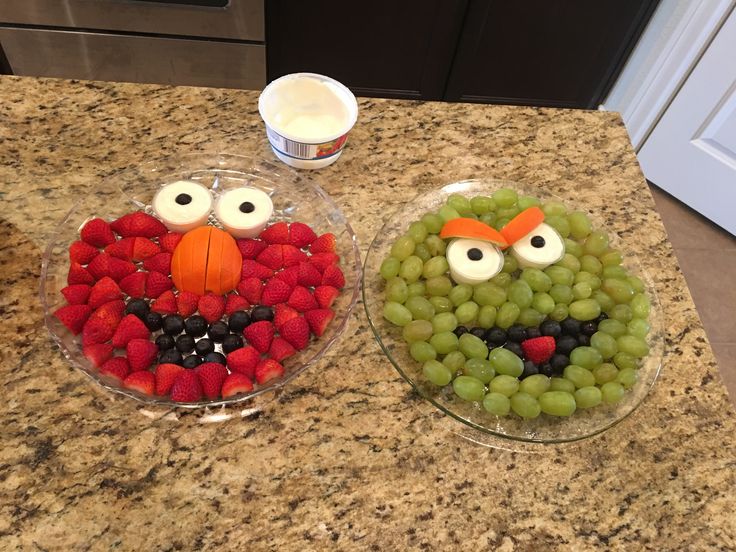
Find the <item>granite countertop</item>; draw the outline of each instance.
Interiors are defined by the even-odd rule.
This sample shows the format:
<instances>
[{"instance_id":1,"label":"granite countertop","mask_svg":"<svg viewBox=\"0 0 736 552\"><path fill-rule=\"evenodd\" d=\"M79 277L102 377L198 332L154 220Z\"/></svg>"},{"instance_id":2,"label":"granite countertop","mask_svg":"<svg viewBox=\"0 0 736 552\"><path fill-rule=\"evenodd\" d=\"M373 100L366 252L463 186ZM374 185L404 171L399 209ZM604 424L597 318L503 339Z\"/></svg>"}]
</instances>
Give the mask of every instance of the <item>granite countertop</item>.
<instances>
[{"instance_id":1,"label":"granite countertop","mask_svg":"<svg viewBox=\"0 0 736 552\"><path fill-rule=\"evenodd\" d=\"M381 354L359 305L344 336L320 363L300 376L258 415L205 425L193 414L153 421L140 413L135 402L101 394L87 378L70 367L47 335L37 295L41 253L55 225L77 198L110 173L165 154L196 151L247 153L271 157L257 110L257 92L0 77L0 155L1 239L0 352L3 387L0 463L0 548L4 550L191 550L195 549L306 550L341 549L374 550L444 549L571 550L610 548L636 550L733 550L736 543L736 420L700 321L618 114L602 112L362 99L359 120L341 159L318 175L353 223L363 254L387 212L424 190L468 177L489 176L543 186L564 197L573 194L603 216L627 247L636 248L655 281L667 327L667 352L661 376L643 405L630 417L600 436L570 445L488 448L463 439L461 427L418 399Z\"/></svg>"}]
</instances>

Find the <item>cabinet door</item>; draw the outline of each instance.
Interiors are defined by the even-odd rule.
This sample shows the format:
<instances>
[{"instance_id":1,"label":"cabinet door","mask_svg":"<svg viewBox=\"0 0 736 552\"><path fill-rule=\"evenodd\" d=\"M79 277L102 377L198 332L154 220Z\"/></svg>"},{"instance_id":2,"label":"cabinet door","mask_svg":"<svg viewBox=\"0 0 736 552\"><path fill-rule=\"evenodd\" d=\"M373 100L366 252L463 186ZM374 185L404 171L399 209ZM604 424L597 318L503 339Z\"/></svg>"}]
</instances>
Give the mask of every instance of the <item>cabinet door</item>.
<instances>
[{"instance_id":1,"label":"cabinet door","mask_svg":"<svg viewBox=\"0 0 736 552\"><path fill-rule=\"evenodd\" d=\"M369 2L328 2L324 1L298 2L286 0L266 0L267 75L269 81L288 73L311 72L325 74L342 82L358 95L401 98L441 99L465 13L466 0L373 0Z\"/></svg>"},{"instance_id":2,"label":"cabinet door","mask_svg":"<svg viewBox=\"0 0 736 552\"><path fill-rule=\"evenodd\" d=\"M657 4L657 0L470 0L467 15L445 95L446 100L585 108L596 108L609 89Z\"/></svg>"}]
</instances>

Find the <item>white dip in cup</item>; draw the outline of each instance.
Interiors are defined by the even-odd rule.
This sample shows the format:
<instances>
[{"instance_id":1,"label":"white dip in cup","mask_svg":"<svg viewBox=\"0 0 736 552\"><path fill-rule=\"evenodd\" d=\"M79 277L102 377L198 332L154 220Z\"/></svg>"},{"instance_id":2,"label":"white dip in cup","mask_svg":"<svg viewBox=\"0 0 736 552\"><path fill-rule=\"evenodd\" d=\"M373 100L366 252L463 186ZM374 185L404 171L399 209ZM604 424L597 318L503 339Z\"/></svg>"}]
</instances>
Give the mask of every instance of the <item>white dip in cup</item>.
<instances>
[{"instance_id":1,"label":"white dip in cup","mask_svg":"<svg viewBox=\"0 0 736 552\"><path fill-rule=\"evenodd\" d=\"M315 169L329 165L338 159L346 142L348 133L357 120L358 107L356 99L349 89L334 79L314 73L293 73L272 81L259 96L259 112L265 123L268 138L275 155L281 160L292 167Z\"/></svg>"}]
</instances>

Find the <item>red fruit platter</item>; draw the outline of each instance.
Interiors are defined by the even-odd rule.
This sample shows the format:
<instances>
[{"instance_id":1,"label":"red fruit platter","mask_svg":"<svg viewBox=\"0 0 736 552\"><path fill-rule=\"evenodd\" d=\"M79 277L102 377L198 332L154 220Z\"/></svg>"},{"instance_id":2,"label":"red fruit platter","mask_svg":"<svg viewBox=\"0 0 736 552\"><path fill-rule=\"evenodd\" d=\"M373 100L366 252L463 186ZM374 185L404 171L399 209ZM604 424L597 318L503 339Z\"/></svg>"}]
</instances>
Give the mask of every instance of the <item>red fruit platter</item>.
<instances>
[{"instance_id":1,"label":"red fruit platter","mask_svg":"<svg viewBox=\"0 0 736 552\"><path fill-rule=\"evenodd\" d=\"M343 213L312 178L287 167L245 156L194 154L149 162L113 175L83 199L64 217L44 254L40 292L49 331L70 363L105 389L154 406L197 408L243 403L280 388L322 357L343 332L358 296L361 268L357 239Z\"/></svg>"}]
</instances>

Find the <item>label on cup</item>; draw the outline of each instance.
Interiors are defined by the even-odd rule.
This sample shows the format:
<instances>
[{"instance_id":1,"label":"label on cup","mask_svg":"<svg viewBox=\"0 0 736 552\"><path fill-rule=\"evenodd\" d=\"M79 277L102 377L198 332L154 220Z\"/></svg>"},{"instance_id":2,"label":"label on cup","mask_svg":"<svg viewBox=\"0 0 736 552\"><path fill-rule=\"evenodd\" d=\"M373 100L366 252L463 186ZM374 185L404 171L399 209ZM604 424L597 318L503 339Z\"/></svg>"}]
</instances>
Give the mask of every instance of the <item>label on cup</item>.
<instances>
[{"instance_id":1,"label":"label on cup","mask_svg":"<svg viewBox=\"0 0 736 552\"><path fill-rule=\"evenodd\" d=\"M347 139L347 133L331 141L316 144L306 143L295 141L282 136L267 126L267 133L270 145L284 155L298 159L307 160L315 160L328 158L339 153L343 148Z\"/></svg>"}]
</instances>

